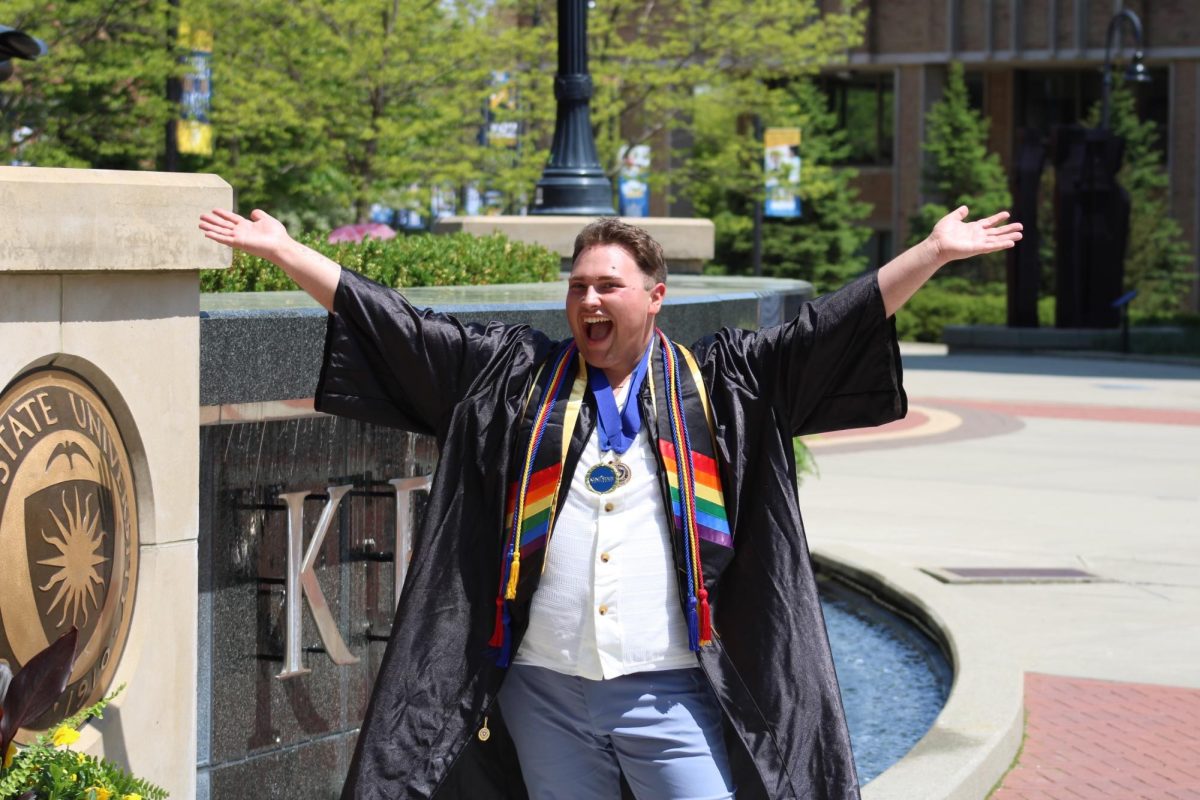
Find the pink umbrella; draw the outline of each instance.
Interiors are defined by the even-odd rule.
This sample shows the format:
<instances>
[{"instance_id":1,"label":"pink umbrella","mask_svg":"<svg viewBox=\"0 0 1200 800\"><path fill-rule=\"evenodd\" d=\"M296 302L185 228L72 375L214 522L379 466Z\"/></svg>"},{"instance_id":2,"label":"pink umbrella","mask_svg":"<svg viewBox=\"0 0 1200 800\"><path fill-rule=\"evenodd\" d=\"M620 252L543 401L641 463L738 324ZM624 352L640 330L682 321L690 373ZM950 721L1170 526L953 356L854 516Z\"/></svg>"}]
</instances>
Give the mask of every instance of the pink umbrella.
<instances>
[{"instance_id":1,"label":"pink umbrella","mask_svg":"<svg viewBox=\"0 0 1200 800\"><path fill-rule=\"evenodd\" d=\"M383 240L391 239L396 236L396 232L386 224L378 223L364 223L342 226L335 229L329 234L327 241L331 243L353 242L357 243L368 237Z\"/></svg>"}]
</instances>

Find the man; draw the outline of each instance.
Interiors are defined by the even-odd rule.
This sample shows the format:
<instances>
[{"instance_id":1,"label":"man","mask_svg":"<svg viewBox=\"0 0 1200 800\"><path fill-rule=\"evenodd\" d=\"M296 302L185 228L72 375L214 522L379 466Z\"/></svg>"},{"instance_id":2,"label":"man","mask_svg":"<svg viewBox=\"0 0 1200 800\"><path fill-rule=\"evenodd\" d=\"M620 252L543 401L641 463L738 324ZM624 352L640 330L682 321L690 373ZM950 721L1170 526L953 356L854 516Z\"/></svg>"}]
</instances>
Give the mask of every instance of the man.
<instances>
[{"instance_id":1,"label":"man","mask_svg":"<svg viewBox=\"0 0 1200 800\"><path fill-rule=\"evenodd\" d=\"M928 238L878 271L810 304L783 326L759 331L722 330L685 349L658 332L654 323L667 291L662 249L642 230L611 219L587 225L576 241L565 307L572 338L558 343L525 326L465 325L450 317L412 308L399 293L377 286L291 240L280 223L258 210L247 219L220 209L201 217L207 237L274 261L331 312L317 408L434 435L441 447L437 474L388 646L343 795L356 798L457 797L612 798L625 791L646 798L854 798L859 793L845 723L799 514L791 442L793 435L888 422L906 413L892 315L943 263L1012 246L1022 235L1005 213L967 224L965 206L943 218Z\"/></svg>"}]
</instances>

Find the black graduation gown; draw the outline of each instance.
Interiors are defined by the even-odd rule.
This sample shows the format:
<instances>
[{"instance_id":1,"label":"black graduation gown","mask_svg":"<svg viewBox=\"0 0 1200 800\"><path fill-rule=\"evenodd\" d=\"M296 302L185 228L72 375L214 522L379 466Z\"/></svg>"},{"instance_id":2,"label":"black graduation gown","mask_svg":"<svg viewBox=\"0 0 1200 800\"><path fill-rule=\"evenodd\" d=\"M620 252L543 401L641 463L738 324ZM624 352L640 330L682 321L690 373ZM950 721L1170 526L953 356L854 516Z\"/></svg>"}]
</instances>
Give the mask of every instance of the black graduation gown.
<instances>
[{"instance_id":1,"label":"black graduation gown","mask_svg":"<svg viewBox=\"0 0 1200 800\"><path fill-rule=\"evenodd\" d=\"M440 458L395 620L343 793L343 798L525 798L516 755L494 702L504 671L486 649L494 626L506 486L518 465L514 453L523 406L538 366L558 344L527 326L465 324L450 316L412 307L400 294L343 270L330 320L315 406L322 411L433 435L440 446ZM798 506L792 440L795 435L886 423L907 413L894 325L886 319L876 277L872 274L804 306L794 320L755 332L725 328L691 345L710 395L728 519L734 540L734 556L718 574L705 573L716 635L698 658L723 708L728 749L739 798L857 798L859 793L841 701ZM583 405L566 469L570 470L595 422L590 393ZM514 648L524 631L524 614L513 614ZM486 715L492 736L484 743L476 735Z\"/></svg>"}]
</instances>

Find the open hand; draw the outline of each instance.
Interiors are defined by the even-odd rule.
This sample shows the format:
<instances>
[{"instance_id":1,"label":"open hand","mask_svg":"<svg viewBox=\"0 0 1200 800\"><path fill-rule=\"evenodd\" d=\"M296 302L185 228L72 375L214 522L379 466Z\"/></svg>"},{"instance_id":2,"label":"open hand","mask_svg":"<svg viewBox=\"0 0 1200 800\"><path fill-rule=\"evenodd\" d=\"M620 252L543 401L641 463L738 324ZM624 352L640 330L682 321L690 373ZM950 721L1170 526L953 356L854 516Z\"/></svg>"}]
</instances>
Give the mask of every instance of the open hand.
<instances>
[{"instance_id":1,"label":"open hand","mask_svg":"<svg viewBox=\"0 0 1200 800\"><path fill-rule=\"evenodd\" d=\"M1023 226L1019 223L996 226L1009 218L1009 212L1003 211L986 218L969 223L964 221L969 213L967 206L961 206L941 219L935 226L929 238L942 263L986 254L1013 247L1022 237Z\"/></svg>"},{"instance_id":2,"label":"open hand","mask_svg":"<svg viewBox=\"0 0 1200 800\"><path fill-rule=\"evenodd\" d=\"M216 209L202 215L199 227L209 239L260 257L271 259L291 239L282 223L265 212L258 209L253 210L248 219L226 209Z\"/></svg>"}]
</instances>

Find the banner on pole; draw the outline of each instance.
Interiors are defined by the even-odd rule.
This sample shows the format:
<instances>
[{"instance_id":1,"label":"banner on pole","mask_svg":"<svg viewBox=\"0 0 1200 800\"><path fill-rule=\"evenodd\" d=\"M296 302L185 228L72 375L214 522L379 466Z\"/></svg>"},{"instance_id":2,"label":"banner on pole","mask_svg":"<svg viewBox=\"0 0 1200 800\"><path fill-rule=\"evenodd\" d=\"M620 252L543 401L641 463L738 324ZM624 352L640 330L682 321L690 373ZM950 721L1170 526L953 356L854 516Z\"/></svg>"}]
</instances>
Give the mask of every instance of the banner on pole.
<instances>
[{"instance_id":1,"label":"banner on pole","mask_svg":"<svg viewBox=\"0 0 1200 800\"><path fill-rule=\"evenodd\" d=\"M647 179L651 161L651 148L644 144L631 147L623 146L620 152L621 166L618 179L619 207L619 215L629 217L648 217L650 212L649 207L650 194Z\"/></svg>"},{"instance_id":2,"label":"banner on pole","mask_svg":"<svg viewBox=\"0 0 1200 800\"><path fill-rule=\"evenodd\" d=\"M176 122L176 135L178 152L188 154L210 156L213 151L213 132L211 122L211 65L213 38L210 31L194 27L186 22L180 22L178 34L180 46L186 53L187 70L181 80L180 115Z\"/></svg>"},{"instance_id":3,"label":"banner on pole","mask_svg":"<svg viewBox=\"0 0 1200 800\"><path fill-rule=\"evenodd\" d=\"M763 216L774 218L797 218L803 215L799 193L801 166L800 147L802 135L800 128L769 128L764 131L764 170L766 194Z\"/></svg>"}]
</instances>

